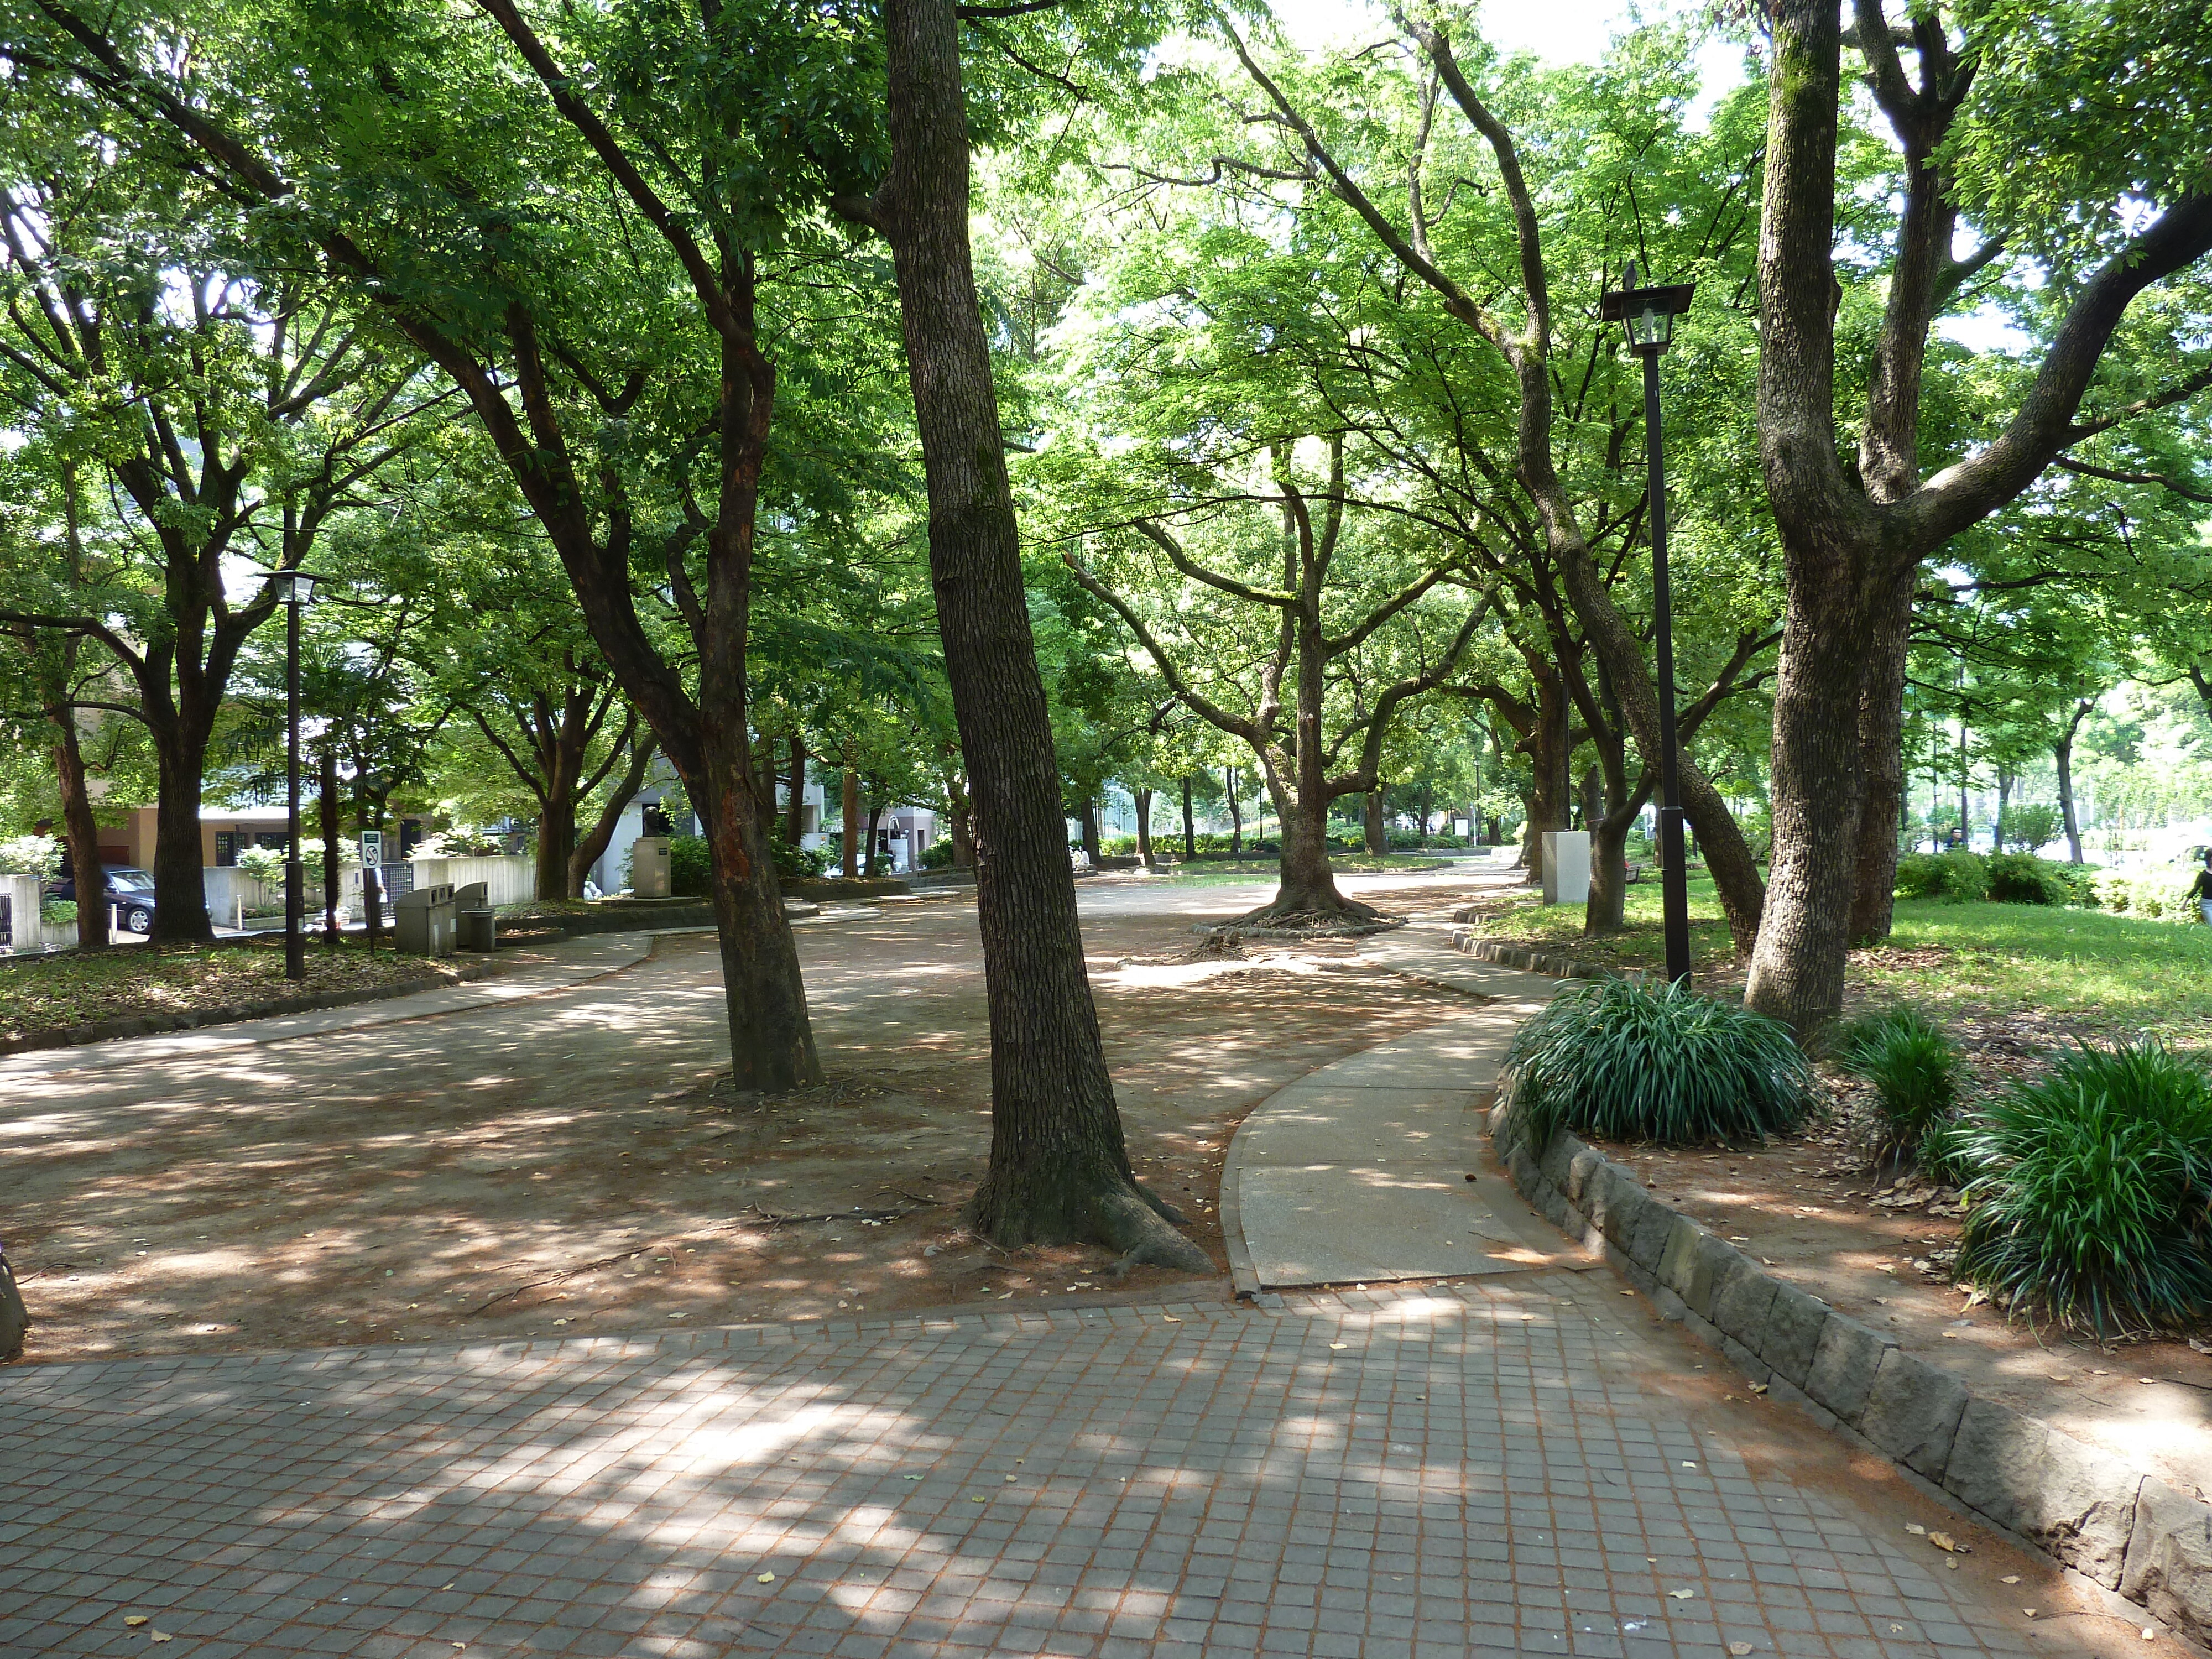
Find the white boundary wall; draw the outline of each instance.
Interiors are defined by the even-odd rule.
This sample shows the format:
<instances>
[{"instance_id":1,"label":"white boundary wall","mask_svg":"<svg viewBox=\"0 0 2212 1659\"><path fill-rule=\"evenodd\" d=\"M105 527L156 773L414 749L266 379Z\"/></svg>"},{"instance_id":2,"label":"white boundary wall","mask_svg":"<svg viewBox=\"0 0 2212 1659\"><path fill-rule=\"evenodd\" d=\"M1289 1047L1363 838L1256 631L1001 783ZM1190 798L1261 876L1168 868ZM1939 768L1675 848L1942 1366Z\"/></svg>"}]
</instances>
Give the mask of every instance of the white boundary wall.
<instances>
[{"instance_id":1,"label":"white boundary wall","mask_svg":"<svg viewBox=\"0 0 2212 1659\"><path fill-rule=\"evenodd\" d=\"M517 856L420 858L411 860L416 887L448 884L457 888L480 882L487 887L487 902L493 907L528 902L534 896L535 866L533 859Z\"/></svg>"}]
</instances>

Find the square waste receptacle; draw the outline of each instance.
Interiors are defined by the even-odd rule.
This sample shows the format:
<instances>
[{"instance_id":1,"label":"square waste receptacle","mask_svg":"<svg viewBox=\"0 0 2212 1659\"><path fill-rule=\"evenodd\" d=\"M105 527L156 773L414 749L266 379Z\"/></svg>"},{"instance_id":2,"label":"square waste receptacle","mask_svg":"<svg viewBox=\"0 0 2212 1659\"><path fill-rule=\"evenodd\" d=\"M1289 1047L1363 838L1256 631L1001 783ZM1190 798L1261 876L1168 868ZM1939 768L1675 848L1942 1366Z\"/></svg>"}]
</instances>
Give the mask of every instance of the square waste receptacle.
<instances>
[{"instance_id":1,"label":"square waste receptacle","mask_svg":"<svg viewBox=\"0 0 2212 1659\"><path fill-rule=\"evenodd\" d=\"M393 926L396 947L399 952L434 957L450 955L456 946L457 909L451 884L432 884L398 896L393 902Z\"/></svg>"},{"instance_id":2,"label":"square waste receptacle","mask_svg":"<svg viewBox=\"0 0 2212 1659\"><path fill-rule=\"evenodd\" d=\"M474 952L491 952L496 950L497 912L491 908L472 908L459 910L458 942L459 950Z\"/></svg>"},{"instance_id":3,"label":"square waste receptacle","mask_svg":"<svg viewBox=\"0 0 2212 1659\"><path fill-rule=\"evenodd\" d=\"M672 894L672 873L670 841L665 837L640 837L632 843L630 892L634 897L669 897Z\"/></svg>"}]
</instances>

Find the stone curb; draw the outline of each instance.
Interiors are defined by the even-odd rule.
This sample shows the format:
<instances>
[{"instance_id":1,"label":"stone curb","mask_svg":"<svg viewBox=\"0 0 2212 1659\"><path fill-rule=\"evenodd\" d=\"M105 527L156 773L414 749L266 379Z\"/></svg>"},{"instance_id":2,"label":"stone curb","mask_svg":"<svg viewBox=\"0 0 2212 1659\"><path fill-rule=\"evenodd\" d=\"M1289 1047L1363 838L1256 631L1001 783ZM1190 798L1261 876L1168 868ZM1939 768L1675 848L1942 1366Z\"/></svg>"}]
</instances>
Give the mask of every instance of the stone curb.
<instances>
[{"instance_id":1,"label":"stone curb","mask_svg":"<svg viewBox=\"0 0 2212 1659\"><path fill-rule=\"evenodd\" d=\"M2034 1547L2201 1644L2212 1641L2212 1508L2117 1458L1995 1401L1976 1397L1959 1377L1905 1352L1891 1340L1770 1273L1719 1237L1649 1195L1633 1176L1562 1128L1540 1147L1510 1093L1488 1115L1493 1148L1521 1194L1553 1224L1603 1255L1671 1322L1680 1323L1767 1391L1901 1466L1966 1510Z\"/></svg>"},{"instance_id":2,"label":"stone curb","mask_svg":"<svg viewBox=\"0 0 2212 1659\"><path fill-rule=\"evenodd\" d=\"M1529 972L1546 974L1564 978L1589 980L1620 979L1637 985L1657 982L1658 977L1645 969L1619 969L1577 959L1559 952L1540 951L1479 937L1465 927L1455 927L1450 936L1453 948L1479 959Z\"/></svg>"}]
</instances>

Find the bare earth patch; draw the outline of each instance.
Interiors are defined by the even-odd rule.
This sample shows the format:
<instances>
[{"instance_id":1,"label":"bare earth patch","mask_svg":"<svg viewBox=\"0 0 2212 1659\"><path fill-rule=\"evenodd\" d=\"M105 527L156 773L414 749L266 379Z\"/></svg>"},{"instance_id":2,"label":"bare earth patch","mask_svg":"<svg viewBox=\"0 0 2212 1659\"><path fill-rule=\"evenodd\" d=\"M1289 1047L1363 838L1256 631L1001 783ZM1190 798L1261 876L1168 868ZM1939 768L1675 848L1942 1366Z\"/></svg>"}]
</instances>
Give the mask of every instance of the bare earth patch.
<instances>
[{"instance_id":1,"label":"bare earth patch","mask_svg":"<svg viewBox=\"0 0 2212 1659\"><path fill-rule=\"evenodd\" d=\"M27 1359L582 1334L1035 1299L1193 1294L1189 1279L1144 1268L1112 1285L1103 1250L991 1249L963 1231L957 1215L988 1154L989 1075L973 900L890 901L800 930L817 1034L832 1079L823 1087L771 1099L730 1092L719 966L709 936L665 937L650 961L588 984L484 1011L111 1068L97 1047L1 1080L0 1150L11 1181L5 1240L35 1318ZM1091 972L1134 1166L1145 1181L1193 1217L1192 1237L1222 1263L1218 1177L1231 1128L1261 1098L1322 1064L1441 1018L1460 999L1351 962L1356 943L1202 952L1184 914L1087 918Z\"/></svg>"}]
</instances>

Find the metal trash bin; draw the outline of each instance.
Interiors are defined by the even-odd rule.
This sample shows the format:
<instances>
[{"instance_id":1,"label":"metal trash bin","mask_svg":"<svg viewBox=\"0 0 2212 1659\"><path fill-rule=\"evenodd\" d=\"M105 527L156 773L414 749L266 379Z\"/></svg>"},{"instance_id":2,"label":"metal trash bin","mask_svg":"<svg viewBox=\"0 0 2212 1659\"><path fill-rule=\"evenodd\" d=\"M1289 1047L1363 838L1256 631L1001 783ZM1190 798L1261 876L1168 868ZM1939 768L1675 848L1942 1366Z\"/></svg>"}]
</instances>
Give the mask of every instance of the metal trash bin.
<instances>
[{"instance_id":1,"label":"metal trash bin","mask_svg":"<svg viewBox=\"0 0 2212 1659\"><path fill-rule=\"evenodd\" d=\"M459 950L474 952L493 952L496 950L497 912L491 908L473 908L459 910L458 943Z\"/></svg>"},{"instance_id":2,"label":"metal trash bin","mask_svg":"<svg viewBox=\"0 0 2212 1659\"><path fill-rule=\"evenodd\" d=\"M458 909L451 884L434 884L419 887L397 896L393 903L393 928L396 949L401 953L434 957L451 955L456 945Z\"/></svg>"}]
</instances>

